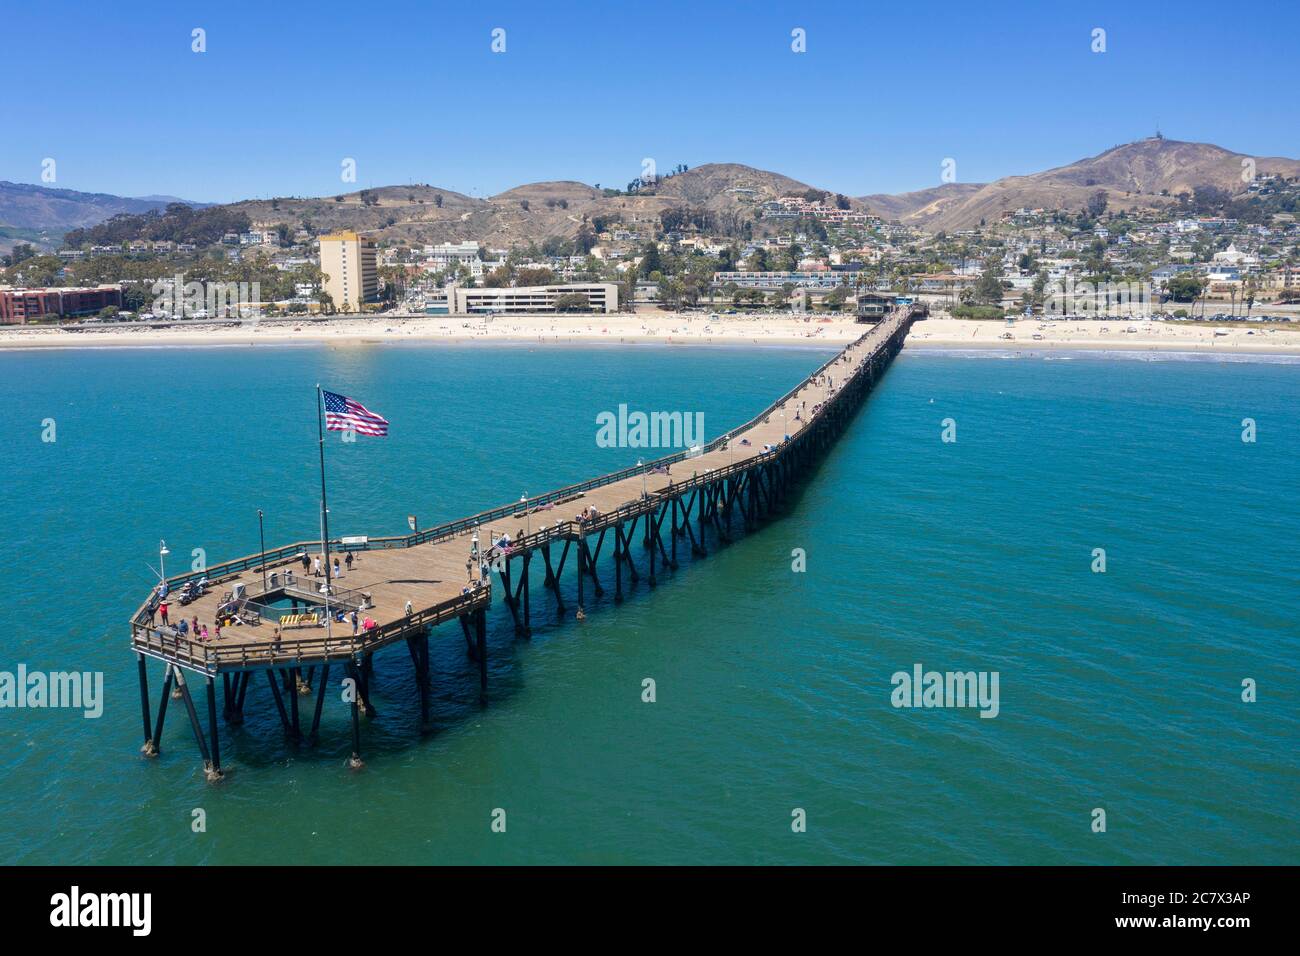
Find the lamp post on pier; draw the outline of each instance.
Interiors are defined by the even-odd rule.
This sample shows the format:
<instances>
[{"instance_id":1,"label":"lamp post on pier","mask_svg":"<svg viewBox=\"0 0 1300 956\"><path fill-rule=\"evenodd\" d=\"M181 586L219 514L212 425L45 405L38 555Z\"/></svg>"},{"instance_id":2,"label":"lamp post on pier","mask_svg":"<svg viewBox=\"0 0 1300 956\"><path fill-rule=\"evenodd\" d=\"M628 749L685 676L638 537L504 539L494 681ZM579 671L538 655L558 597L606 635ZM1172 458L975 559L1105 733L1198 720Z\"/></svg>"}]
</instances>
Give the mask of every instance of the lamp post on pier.
<instances>
[{"instance_id":1,"label":"lamp post on pier","mask_svg":"<svg viewBox=\"0 0 1300 956\"><path fill-rule=\"evenodd\" d=\"M160 584L165 585L166 580L165 569L165 557L171 553L166 545L165 540L160 540L159 552L160 562Z\"/></svg>"},{"instance_id":2,"label":"lamp post on pier","mask_svg":"<svg viewBox=\"0 0 1300 956\"><path fill-rule=\"evenodd\" d=\"M264 514L261 508L257 510L259 524L259 535L261 554L261 567L263 579L264 593L267 591L267 573L265 561L265 553L266 555L264 532Z\"/></svg>"},{"instance_id":3,"label":"lamp post on pier","mask_svg":"<svg viewBox=\"0 0 1300 956\"><path fill-rule=\"evenodd\" d=\"M527 496L526 493L521 494L520 502L524 509L526 524L525 537L531 536L531 522Z\"/></svg>"}]
</instances>

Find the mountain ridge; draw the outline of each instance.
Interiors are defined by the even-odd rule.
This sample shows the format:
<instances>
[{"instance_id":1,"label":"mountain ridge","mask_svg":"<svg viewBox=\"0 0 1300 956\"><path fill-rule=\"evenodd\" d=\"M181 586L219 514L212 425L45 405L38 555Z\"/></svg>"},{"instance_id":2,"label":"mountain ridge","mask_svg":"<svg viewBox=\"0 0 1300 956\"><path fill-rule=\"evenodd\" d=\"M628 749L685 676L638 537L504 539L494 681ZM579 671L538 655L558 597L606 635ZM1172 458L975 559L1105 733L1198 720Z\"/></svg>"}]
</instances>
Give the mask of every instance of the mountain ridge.
<instances>
[{"instance_id":1,"label":"mountain ridge","mask_svg":"<svg viewBox=\"0 0 1300 956\"><path fill-rule=\"evenodd\" d=\"M478 241L497 247L572 238L581 230L615 222L647 234L667 209L687 209L708 224L705 228L725 235L764 234L777 228L758 216L761 202L792 194L838 195L776 172L736 163L711 163L676 171L628 195L569 180L524 183L483 199L428 184L379 186L330 196L247 199L221 205L246 213L255 226L270 227L280 222L321 232L350 227L409 242ZM971 228L1019 208L1080 209L1097 190L1106 193L1109 209L1132 209L1170 204L1177 195L1206 185L1236 193L1244 189L1243 161L1251 161L1255 172L1300 177L1300 161L1279 157L1252 157L1214 145L1154 137L1110 148L1094 156L1032 174L1003 177L988 183L951 183L903 193L847 197L849 207L931 232ZM0 181L0 226L48 233L51 244L70 229L94 225L120 213L141 214L178 200L160 196L133 198Z\"/></svg>"}]
</instances>

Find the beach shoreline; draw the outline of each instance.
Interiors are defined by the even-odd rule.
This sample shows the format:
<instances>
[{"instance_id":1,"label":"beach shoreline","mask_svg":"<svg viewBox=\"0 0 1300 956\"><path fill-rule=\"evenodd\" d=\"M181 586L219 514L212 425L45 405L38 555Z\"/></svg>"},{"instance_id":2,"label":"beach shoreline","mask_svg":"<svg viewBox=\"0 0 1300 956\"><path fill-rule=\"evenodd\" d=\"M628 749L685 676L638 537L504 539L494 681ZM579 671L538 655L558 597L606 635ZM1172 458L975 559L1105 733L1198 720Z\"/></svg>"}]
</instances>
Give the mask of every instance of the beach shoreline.
<instances>
[{"instance_id":1,"label":"beach shoreline","mask_svg":"<svg viewBox=\"0 0 1300 956\"><path fill-rule=\"evenodd\" d=\"M228 326L214 324L198 328L121 325L72 331L53 327L0 327L0 350L135 348L251 347L297 345L364 346L398 344L494 345L697 345L838 348L861 336L869 327L848 317L806 319L789 313L722 317L711 321L705 315L646 311L634 314L583 316L507 316L485 320L443 316L343 318L328 321L264 319ZM1023 319L1010 326L1001 322L940 318L917 321L905 344L908 349L989 349L1019 351L1170 351L1215 354L1263 354L1300 355L1300 329L1132 321L1123 319L1056 322Z\"/></svg>"}]
</instances>

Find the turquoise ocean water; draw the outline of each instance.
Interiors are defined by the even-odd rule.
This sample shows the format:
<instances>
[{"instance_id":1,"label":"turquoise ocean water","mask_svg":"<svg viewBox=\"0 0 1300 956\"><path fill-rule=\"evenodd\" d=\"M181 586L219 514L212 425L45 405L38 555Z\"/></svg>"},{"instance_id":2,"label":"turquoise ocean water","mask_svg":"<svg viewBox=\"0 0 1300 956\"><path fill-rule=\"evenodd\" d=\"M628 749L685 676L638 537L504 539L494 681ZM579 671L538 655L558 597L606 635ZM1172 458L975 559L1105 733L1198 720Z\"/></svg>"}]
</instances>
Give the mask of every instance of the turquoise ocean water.
<instances>
[{"instance_id":1,"label":"turquoise ocean water","mask_svg":"<svg viewBox=\"0 0 1300 956\"><path fill-rule=\"evenodd\" d=\"M65 710L0 710L0 863L1295 863L1300 772L1300 571L1300 364L1072 354L1045 357L906 351L785 513L758 532L639 589L621 608L598 601L584 622L551 623L549 594L536 588L534 638L516 641L499 600L489 623L490 693L484 708L457 627L433 632L434 734L420 739L409 657L399 645L376 659L378 719L362 728L367 768L349 773L347 708L333 694L316 750L285 743L264 683L251 687L244 728L222 728L226 782L205 785L183 710L172 706L160 760L140 758L139 695L124 622L150 586L161 537L174 573L201 547L210 563L257 550L257 507L266 511L268 545L316 534L315 382L356 397L394 422L390 439L328 444L333 532L400 533L410 512L425 526L635 462L637 451L596 448L596 413L616 409L703 411L709 437L745 419L821 362L827 352L793 349L356 346L0 353L1 670L102 670L107 702L99 720ZM1001 712L891 707L892 673L924 669L998 672ZM641 702L643 678L656 680L657 702ZM506 810L506 833L489 830L493 809ZM1242 442L1242 418L1255 419L1258 441ZM1094 807L1106 810L1107 832L1091 832ZM941 442L942 419L955 420L957 442ZM1106 549L1106 573L1092 573L1093 549ZM807 572L790 570L794 548L806 550ZM1241 701L1244 679L1257 682L1258 701ZM207 832L191 832L194 809L206 811ZM806 811L807 832L791 832L794 809ZM57 441L41 441L44 420L54 419Z\"/></svg>"}]
</instances>

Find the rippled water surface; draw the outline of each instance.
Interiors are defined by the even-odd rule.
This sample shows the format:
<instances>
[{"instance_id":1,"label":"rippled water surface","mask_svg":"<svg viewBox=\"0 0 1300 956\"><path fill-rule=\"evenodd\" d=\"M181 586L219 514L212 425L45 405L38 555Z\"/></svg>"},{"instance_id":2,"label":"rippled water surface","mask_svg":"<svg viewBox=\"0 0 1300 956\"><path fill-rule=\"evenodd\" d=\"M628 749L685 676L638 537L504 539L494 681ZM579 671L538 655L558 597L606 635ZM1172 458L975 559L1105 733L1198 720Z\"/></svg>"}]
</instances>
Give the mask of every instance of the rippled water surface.
<instances>
[{"instance_id":1,"label":"rippled water surface","mask_svg":"<svg viewBox=\"0 0 1300 956\"><path fill-rule=\"evenodd\" d=\"M366 769L348 772L348 712L333 690L316 750L285 743L265 683L250 688L245 726L222 731L227 781L207 786L182 709L171 710L160 760L141 759L138 690L124 622L150 585L159 538L167 538L174 572L200 547L211 562L257 550L256 508L266 511L268 544L316 534L315 382L355 396L393 421L390 439L329 443L332 531L397 534L413 512L425 526L634 462L638 451L595 447L595 414L618 407L704 412L708 436L746 419L822 361L827 352L787 349L358 347L0 353L3 404L0 524L8 532L0 617L0 670L102 670L107 702L97 721L67 710L0 710L0 862L1292 863L1295 858L1297 763L1300 370L1288 364L904 352L849 429L774 522L637 592L620 607L597 602L584 622L554 622L550 595L537 587L533 640L516 640L499 603L490 619L490 701L483 707L458 628L439 628L432 641L435 734L420 738L410 660L399 645L377 658L376 719L363 728ZM892 674L924 669L999 672L1000 713L891 707ZM207 811L207 833L190 832L193 808ZM1094 807L1107 811L1107 833L1090 832ZM507 833L489 831L493 809L507 811ZM807 812L807 833L791 832L793 809ZM1244 679L1258 683L1258 702L1241 701ZM1255 420L1258 441L1241 441L1243 418ZM954 419L957 442L940 441L943 419ZM656 703L641 702L644 678L656 681ZM1106 550L1106 573L1091 572L1095 548ZM54 419L57 442L41 442L43 420ZM807 553L807 572L791 571L795 548Z\"/></svg>"}]
</instances>

